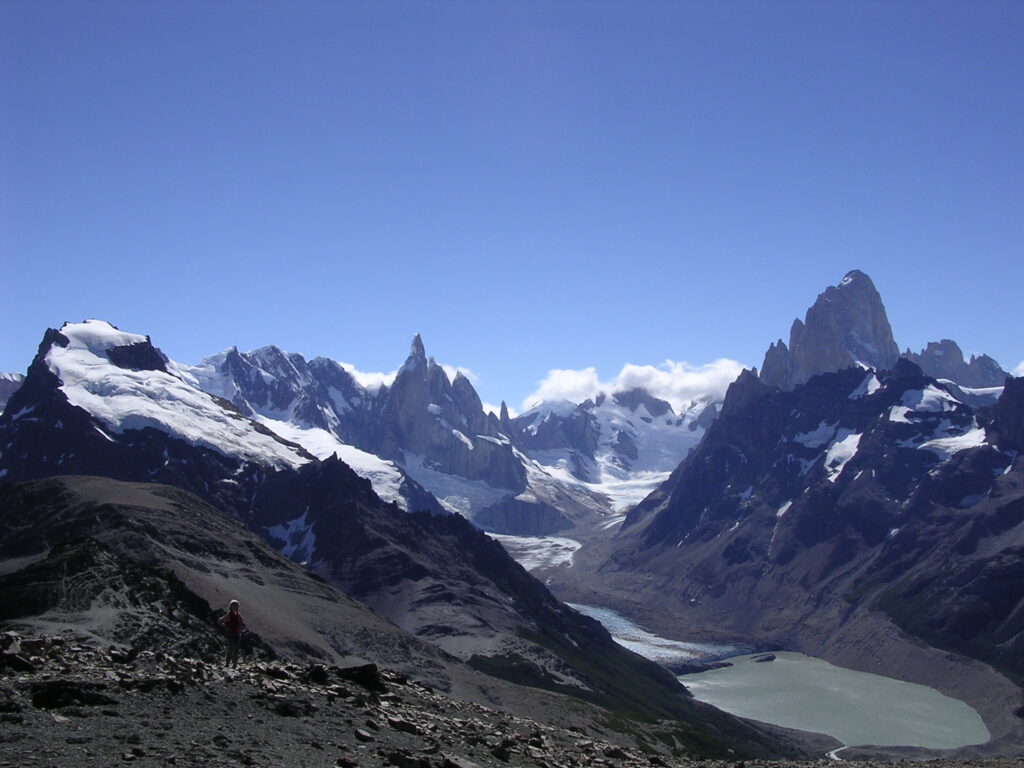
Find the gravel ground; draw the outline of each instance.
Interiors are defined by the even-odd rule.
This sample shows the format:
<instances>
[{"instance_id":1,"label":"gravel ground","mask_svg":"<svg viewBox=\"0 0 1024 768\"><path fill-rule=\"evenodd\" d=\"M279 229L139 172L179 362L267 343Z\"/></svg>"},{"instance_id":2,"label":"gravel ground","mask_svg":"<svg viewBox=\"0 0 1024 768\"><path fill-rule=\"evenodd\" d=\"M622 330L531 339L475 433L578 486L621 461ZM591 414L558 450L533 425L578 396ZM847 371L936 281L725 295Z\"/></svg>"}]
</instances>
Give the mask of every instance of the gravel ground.
<instances>
[{"instance_id":1,"label":"gravel ground","mask_svg":"<svg viewBox=\"0 0 1024 768\"><path fill-rule=\"evenodd\" d=\"M752 768L756 766L835 766L834 762L705 761L674 749L670 726L646 725L630 739L617 739L611 729L604 738L539 723L475 704L457 701L398 674L369 665L348 668L275 662L248 662L234 670L199 660L146 651L136 654L112 648L102 649L54 638L18 639L0 659L0 768L39 766L59 768L129 764L141 766L397 766L401 768L471 768L475 766L679 766L711 768ZM993 759L969 761L933 760L926 765L956 768L1006 768L1024 765L1024 759ZM894 766L894 762L865 762L859 764Z\"/></svg>"}]
</instances>

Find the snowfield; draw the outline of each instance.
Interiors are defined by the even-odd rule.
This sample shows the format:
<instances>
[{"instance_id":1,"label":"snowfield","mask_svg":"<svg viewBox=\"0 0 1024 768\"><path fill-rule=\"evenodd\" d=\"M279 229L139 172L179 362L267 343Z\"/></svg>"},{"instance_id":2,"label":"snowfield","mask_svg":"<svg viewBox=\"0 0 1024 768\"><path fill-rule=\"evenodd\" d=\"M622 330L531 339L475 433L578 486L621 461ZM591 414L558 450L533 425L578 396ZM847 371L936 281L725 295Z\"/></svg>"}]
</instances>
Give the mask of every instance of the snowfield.
<instances>
[{"instance_id":1,"label":"snowfield","mask_svg":"<svg viewBox=\"0 0 1024 768\"><path fill-rule=\"evenodd\" d=\"M215 402L212 396L170 373L151 370L132 370L119 367L110 361L106 354L109 349L130 345L148 343L148 337L121 332L106 322L92 320L79 324L66 324L60 331L71 341L68 347L52 346L45 357L46 364L62 383L60 388L70 403L89 412L112 433L119 434L127 430L154 428L179 438L193 445L209 448L229 456L274 467L294 467L309 461L298 449L257 430L251 421Z\"/></svg>"}]
</instances>

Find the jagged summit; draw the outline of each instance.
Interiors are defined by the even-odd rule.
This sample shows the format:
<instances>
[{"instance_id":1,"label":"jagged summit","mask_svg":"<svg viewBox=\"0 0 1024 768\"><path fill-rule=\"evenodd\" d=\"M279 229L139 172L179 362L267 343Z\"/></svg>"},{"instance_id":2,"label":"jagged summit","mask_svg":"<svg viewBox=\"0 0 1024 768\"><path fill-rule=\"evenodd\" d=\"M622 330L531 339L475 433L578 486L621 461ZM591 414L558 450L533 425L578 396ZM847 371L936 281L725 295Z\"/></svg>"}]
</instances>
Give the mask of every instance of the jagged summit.
<instances>
[{"instance_id":1,"label":"jagged summit","mask_svg":"<svg viewBox=\"0 0 1024 768\"><path fill-rule=\"evenodd\" d=\"M425 349L420 333L415 333L410 346L410 352L409 356L411 359L422 360L426 360Z\"/></svg>"},{"instance_id":2,"label":"jagged summit","mask_svg":"<svg viewBox=\"0 0 1024 768\"><path fill-rule=\"evenodd\" d=\"M837 286L831 286L821 293L807 312L804 320L795 320L791 329L788 347L780 338L766 353L760 376L762 383L788 391L817 374L839 370L857 364L878 369L888 369L897 361L899 354L882 300L871 279L860 270L850 270Z\"/></svg>"},{"instance_id":3,"label":"jagged summit","mask_svg":"<svg viewBox=\"0 0 1024 768\"><path fill-rule=\"evenodd\" d=\"M987 355L972 355L966 362L962 350L954 340L943 339L937 342L931 342L917 355L908 348L902 356L918 364L926 374L938 379L949 379L962 386L973 388L1001 387L1009 375L994 359Z\"/></svg>"}]
</instances>

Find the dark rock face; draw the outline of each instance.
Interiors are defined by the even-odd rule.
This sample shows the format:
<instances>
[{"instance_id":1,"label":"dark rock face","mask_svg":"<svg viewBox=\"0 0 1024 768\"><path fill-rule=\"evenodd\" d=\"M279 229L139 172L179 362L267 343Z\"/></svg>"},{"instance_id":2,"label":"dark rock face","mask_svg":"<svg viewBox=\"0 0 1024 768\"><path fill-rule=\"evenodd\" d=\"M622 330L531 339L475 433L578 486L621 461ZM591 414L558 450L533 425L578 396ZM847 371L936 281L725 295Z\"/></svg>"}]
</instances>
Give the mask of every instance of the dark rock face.
<instances>
[{"instance_id":1,"label":"dark rock face","mask_svg":"<svg viewBox=\"0 0 1024 768\"><path fill-rule=\"evenodd\" d=\"M484 414L480 400L468 379L459 373L450 384L447 373L431 359L427 359L418 334L413 343L410 355L386 392L382 392L378 429L365 436L366 449L384 456L402 457L404 451L414 454L439 471L473 480L481 480L494 487L518 492L525 488L525 470L515 456L510 444L499 439L497 419Z\"/></svg>"},{"instance_id":2,"label":"dark rock face","mask_svg":"<svg viewBox=\"0 0 1024 768\"><path fill-rule=\"evenodd\" d=\"M975 388L1001 387L1009 374L1001 368L995 360L987 355L972 355L969 362L965 362L962 351L955 341L944 339L938 342L929 342L925 349L918 354L912 353L909 349L902 355L915 363L929 376L938 379L948 379L964 387Z\"/></svg>"},{"instance_id":3,"label":"dark rock face","mask_svg":"<svg viewBox=\"0 0 1024 768\"><path fill-rule=\"evenodd\" d=\"M546 504L534 502L529 502L509 497L485 509L474 518L474 522L485 530L507 533L513 535L536 536L547 536L573 528L573 522L556 509Z\"/></svg>"},{"instance_id":4,"label":"dark rock face","mask_svg":"<svg viewBox=\"0 0 1024 768\"><path fill-rule=\"evenodd\" d=\"M881 298L869 277L860 271L855 270L848 273L838 286L831 286L819 296L807 313L804 321L795 320L791 329L788 347L780 340L769 348L762 366L760 380L766 384L787 391L817 374L835 371L860 363L879 370L891 369L899 355Z\"/></svg>"},{"instance_id":5,"label":"dark rock face","mask_svg":"<svg viewBox=\"0 0 1024 768\"><path fill-rule=\"evenodd\" d=\"M644 389L635 388L630 390L614 393L612 396L615 401L632 411L636 411L642 404L650 416L656 418L664 416L672 410L669 403L653 396Z\"/></svg>"},{"instance_id":6,"label":"dark rock face","mask_svg":"<svg viewBox=\"0 0 1024 768\"><path fill-rule=\"evenodd\" d=\"M1000 437L1008 446L1018 450L1024 449L1024 377L1006 378L1004 388L995 408L995 421L994 426Z\"/></svg>"},{"instance_id":7,"label":"dark rock face","mask_svg":"<svg viewBox=\"0 0 1024 768\"><path fill-rule=\"evenodd\" d=\"M140 343L113 347L106 350L107 357L118 367L135 370L143 370L166 371L165 358L148 340L144 343Z\"/></svg>"}]
</instances>

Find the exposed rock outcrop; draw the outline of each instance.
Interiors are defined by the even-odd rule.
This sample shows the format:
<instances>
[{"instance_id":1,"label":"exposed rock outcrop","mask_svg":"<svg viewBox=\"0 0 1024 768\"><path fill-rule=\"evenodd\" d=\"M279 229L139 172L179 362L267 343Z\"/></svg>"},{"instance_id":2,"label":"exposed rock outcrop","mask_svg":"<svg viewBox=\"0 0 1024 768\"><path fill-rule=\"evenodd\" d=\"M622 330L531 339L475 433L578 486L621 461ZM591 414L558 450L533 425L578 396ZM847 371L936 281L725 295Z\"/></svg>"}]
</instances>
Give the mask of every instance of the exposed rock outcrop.
<instances>
[{"instance_id":1,"label":"exposed rock outcrop","mask_svg":"<svg viewBox=\"0 0 1024 768\"><path fill-rule=\"evenodd\" d=\"M1000 387L1009 375L994 359L987 355L972 355L969 361L965 361L962 350L954 340L944 339L938 342L929 342L925 349L916 354L907 349L902 355L919 365L926 375L939 379L947 379L955 382L963 387L974 388Z\"/></svg>"},{"instance_id":2,"label":"exposed rock outcrop","mask_svg":"<svg viewBox=\"0 0 1024 768\"><path fill-rule=\"evenodd\" d=\"M764 383L788 391L819 373L837 371L858 363L880 370L889 369L900 355L881 298L870 278L862 272L854 270L846 275L838 286L831 286L820 294L805 316L804 321L794 320L788 346L780 340L769 347L759 376Z\"/></svg>"}]
</instances>

